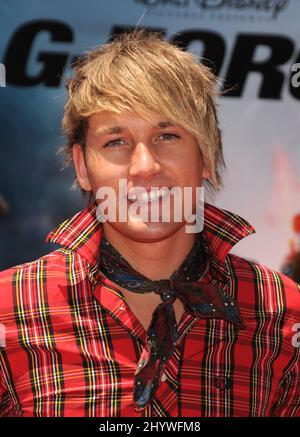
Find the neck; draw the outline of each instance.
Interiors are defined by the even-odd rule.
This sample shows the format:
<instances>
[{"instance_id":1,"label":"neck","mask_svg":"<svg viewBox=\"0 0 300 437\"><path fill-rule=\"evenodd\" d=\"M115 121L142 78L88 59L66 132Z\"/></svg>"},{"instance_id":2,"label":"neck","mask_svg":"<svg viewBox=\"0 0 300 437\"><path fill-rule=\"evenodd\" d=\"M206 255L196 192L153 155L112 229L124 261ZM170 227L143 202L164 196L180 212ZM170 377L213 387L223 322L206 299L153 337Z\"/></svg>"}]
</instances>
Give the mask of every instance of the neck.
<instances>
[{"instance_id":1,"label":"neck","mask_svg":"<svg viewBox=\"0 0 300 437\"><path fill-rule=\"evenodd\" d=\"M190 251L195 241L195 234L185 232L185 227L183 226L176 232L170 236L162 240L153 242L141 242L130 239L119 232L108 223L104 223L103 229L105 237L110 243L127 261L135 270L152 280L168 279L180 266Z\"/></svg>"}]
</instances>

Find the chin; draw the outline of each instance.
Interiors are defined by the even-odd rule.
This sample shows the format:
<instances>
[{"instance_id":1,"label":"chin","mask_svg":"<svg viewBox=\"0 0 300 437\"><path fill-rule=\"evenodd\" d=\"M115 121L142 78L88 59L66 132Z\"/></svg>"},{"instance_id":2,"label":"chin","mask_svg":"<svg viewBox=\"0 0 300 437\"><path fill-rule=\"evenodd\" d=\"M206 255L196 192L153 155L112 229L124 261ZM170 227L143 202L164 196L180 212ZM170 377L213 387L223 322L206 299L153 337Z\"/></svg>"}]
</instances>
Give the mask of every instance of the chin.
<instances>
[{"instance_id":1,"label":"chin","mask_svg":"<svg viewBox=\"0 0 300 437\"><path fill-rule=\"evenodd\" d=\"M125 237L129 239L137 242L146 243L161 241L173 235L180 231L184 231L185 223L172 222L166 223L137 222L129 220L128 222L124 223L107 223L107 225L113 228Z\"/></svg>"}]
</instances>

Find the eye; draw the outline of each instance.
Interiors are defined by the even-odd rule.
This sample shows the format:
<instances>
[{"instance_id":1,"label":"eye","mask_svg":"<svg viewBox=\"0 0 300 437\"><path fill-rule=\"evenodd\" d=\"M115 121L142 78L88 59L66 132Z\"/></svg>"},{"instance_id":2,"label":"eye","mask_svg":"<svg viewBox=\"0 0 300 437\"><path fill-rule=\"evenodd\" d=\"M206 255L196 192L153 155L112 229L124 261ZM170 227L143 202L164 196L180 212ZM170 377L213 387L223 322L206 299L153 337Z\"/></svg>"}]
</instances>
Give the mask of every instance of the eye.
<instances>
[{"instance_id":1,"label":"eye","mask_svg":"<svg viewBox=\"0 0 300 437\"><path fill-rule=\"evenodd\" d=\"M125 140L120 139L122 138L118 138L113 140L112 140L107 143L103 146L104 148L109 147L118 147L122 145L121 142Z\"/></svg>"},{"instance_id":2,"label":"eye","mask_svg":"<svg viewBox=\"0 0 300 437\"><path fill-rule=\"evenodd\" d=\"M164 140L170 141L174 139L175 138L181 138L178 135L170 133L165 133L159 136L164 138L162 139L166 139Z\"/></svg>"}]
</instances>

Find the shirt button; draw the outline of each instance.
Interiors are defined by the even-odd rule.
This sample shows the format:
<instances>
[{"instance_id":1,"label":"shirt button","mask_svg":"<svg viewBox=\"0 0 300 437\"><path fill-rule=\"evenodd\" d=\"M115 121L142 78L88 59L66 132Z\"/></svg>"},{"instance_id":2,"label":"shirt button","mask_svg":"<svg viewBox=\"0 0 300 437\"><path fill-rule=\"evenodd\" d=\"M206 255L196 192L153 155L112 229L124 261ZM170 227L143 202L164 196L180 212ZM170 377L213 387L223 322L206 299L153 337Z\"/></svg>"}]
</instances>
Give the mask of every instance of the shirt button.
<instances>
[{"instance_id":1,"label":"shirt button","mask_svg":"<svg viewBox=\"0 0 300 437\"><path fill-rule=\"evenodd\" d=\"M161 377L161 381L164 382L167 380L167 377L165 373L163 373Z\"/></svg>"}]
</instances>

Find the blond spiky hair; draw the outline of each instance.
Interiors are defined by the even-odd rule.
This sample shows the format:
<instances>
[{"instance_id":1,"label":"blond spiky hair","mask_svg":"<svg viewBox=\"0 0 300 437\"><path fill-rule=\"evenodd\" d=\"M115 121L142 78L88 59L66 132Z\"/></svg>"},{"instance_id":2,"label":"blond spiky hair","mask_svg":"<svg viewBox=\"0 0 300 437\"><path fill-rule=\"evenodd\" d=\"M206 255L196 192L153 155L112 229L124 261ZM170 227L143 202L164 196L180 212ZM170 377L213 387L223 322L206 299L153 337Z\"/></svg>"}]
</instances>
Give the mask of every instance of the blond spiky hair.
<instances>
[{"instance_id":1,"label":"blond spiky hair","mask_svg":"<svg viewBox=\"0 0 300 437\"><path fill-rule=\"evenodd\" d=\"M133 111L147 120L151 112L159 113L175 123L180 124L197 139L206 167L211 171L211 178L206 182L213 191L218 191L222 185L220 170L225 167L222 149L221 134L218 125L215 100L217 93L215 88L218 80L209 68L199 62L195 56L168 42L160 34L137 30L114 37L113 41L91 50L73 64L74 76L66 81L68 95L62 125L67 137L66 143L62 148L67 166L72 160L72 145L79 142L84 148L89 115L103 110L116 112Z\"/></svg>"}]
</instances>

